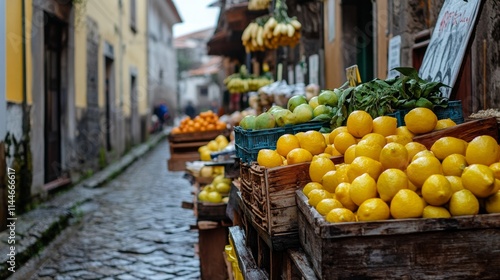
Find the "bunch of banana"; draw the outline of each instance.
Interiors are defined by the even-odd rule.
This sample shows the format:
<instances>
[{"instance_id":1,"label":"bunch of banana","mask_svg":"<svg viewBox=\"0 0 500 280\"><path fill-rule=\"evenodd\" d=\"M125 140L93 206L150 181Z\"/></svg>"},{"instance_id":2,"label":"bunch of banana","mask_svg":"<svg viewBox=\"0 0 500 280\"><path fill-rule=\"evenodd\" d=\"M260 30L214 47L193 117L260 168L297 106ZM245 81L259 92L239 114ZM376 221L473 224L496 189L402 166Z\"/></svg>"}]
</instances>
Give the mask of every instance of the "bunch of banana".
<instances>
[{"instance_id":1,"label":"bunch of banana","mask_svg":"<svg viewBox=\"0 0 500 280\"><path fill-rule=\"evenodd\" d=\"M234 78L230 79L226 85L226 86L228 90L231 94L235 93L239 93L248 92L249 90L248 80L239 78Z\"/></svg>"},{"instance_id":2,"label":"bunch of banana","mask_svg":"<svg viewBox=\"0 0 500 280\"><path fill-rule=\"evenodd\" d=\"M262 87L263 87L272 83L273 81L264 77L256 77L258 78L253 78L248 80L248 85L249 91L257 91Z\"/></svg>"},{"instance_id":3,"label":"bunch of banana","mask_svg":"<svg viewBox=\"0 0 500 280\"><path fill-rule=\"evenodd\" d=\"M269 8L269 3L270 5L271 0L250 0L248 3L248 10L264 10Z\"/></svg>"},{"instance_id":4,"label":"bunch of banana","mask_svg":"<svg viewBox=\"0 0 500 280\"><path fill-rule=\"evenodd\" d=\"M266 21L259 18L255 21L249 24L242 34L242 43L245 47L247 53L251 52L269 50L275 49L281 46L289 46L294 47L299 42L301 34L300 35L301 23L295 19L285 18L281 21L278 21L274 16L268 16Z\"/></svg>"}]
</instances>

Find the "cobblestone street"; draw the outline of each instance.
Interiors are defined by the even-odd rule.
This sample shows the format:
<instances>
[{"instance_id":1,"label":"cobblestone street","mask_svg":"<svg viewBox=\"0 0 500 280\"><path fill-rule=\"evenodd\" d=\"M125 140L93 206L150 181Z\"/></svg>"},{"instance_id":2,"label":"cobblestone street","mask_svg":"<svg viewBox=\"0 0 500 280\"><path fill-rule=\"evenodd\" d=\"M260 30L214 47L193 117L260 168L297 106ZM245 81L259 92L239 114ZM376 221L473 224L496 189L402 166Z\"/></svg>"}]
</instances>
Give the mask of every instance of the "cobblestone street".
<instances>
[{"instance_id":1,"label":"cobblestone street","mask_svg":"<svg viewBox=\"0 0 500 280\"><path fill-rule=\"evenodd\" d=\"M183 172L167 172L166 161L169 155L168 141L164 140L122 174L102 187L103 194L82 205L78 222L63 232L41 255L38 262L27 272L15 273L11 279L188 279L200 279L199 258L195 253L195 245L198 239L197 231L191 231L188 227L196 222L192 211L181 208L181 201L192 201L191 186L187 180L182 178Z\"/></svg>"}]
</instances>

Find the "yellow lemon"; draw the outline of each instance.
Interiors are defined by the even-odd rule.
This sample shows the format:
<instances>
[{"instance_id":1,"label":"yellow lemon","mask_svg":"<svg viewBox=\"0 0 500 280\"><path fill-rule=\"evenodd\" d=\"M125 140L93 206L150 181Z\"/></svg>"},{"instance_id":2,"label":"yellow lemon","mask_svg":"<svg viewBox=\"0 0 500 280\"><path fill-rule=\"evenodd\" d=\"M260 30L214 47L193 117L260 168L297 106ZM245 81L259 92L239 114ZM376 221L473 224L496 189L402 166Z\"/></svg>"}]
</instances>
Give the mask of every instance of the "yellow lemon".
<instances>
[{"instance_id":1,"label":"yellow lemon","mask_svg":"<svg viewBox=\"0 0 500 280\"><path fill-rule=\"evenodd\" d=\"M371 143L376 143L382 147L386 145L384 144L387 144L385 136L381 135L383 134L375 133L369 133L367 134L361 138L361 140L365 140Z\"/></svg>"},{"instance_id":2,"label":"yellow lemon","mask_svg":"<svg viewBox=\"0 0 500 280\"><path fill-rule=\"evenodd\" d=\"M453 193L460 190L464 189L461 177L457 176L449 175L444 177L449 181L452 192Z\"/></svg>"},{"instance_id":3,"label":"yellow lemon","mask_svg":"<svg viewBox=\"0 0 500 280\"><path fill-rule=\"evenodd\" d=\"M377 180L379 176L383 169L381 163L368 157L361 156L355 158L350 165L350 167L347 172L348 177L351 182L357 177L364 173L368 173L373 179Z\"/></svg>"},{"instance_id":4,"label":"yellow lemon","mask_svg":"<svg viewBox=\"0 0 500 280\"><path fill-rule=\"evenodd\" d=\"M364 156L366 156L378 161L382 147L377 143L370 142L366 140L362 140L356 144L355 149L355 157Z\"/></svg>"},{"instance_id":5,"label":"yellow lemon","mask_svg":"<svg viewBox=\"0 0 500 280\"><path fill-rule=\"evenodd\" d=\"M322 154L314 155L312 160L316 159L317 158L325 158L329 159L333 156L331 154L325 153L320 153Z\"/></svg>"},{"instance_id":6,"label":"yellow lemon","mask_svg":"<svg viewBox=\"0 0 500 280\"><path fill-rule=\"evenodd\" d=\"M448 208L452 216L474 215L478 214L479 210L479 202L475 195L470 191L466 189L463 189L452 194L450 199Z\"/></svg>"},{"instance_id":7,"label":"yellow lemon","mask_svg":"<svg viewBox=\"0 0 500 280\"><path fill-rule=\"evenodd\" d=\"M481 164L489 166L497 161L499 150L498 152L499 146L497 142L493 137L486 135L481 135L483 136L478 136L471 140L468 145L465 154L468 164Z\"/></svg>"},{"instance_id":8,"label":"yellow lemon","mask_svg":"<svg viewBox=\"0 0 500 280\"><path fill-rule=\"evenodd\" d=\"M364 201L359 207L357 211L357 216L359 221L367 221L386 220L390 218L390 209L386 202L385 202L379 198L371 198Z\"/></svg>"},{"instance_id":9,"label":"yellow lemon","mask_svg":"<svg viewBox=\"0 0 500 280\"><path fill-rule=\"evenodd\" d=\"M405 147L408 153L408 161L409 163L412 159L418 152L422 151L427 150L426 146L420 143L416 142L410 142L406 144Z\"/></svg>"},{"instance_id":10,"label":"yellow lemon","mask_svg":"<svg viewBox=\"0 0 500 280\"><path fill-rule=\"evenodd\" d=\"M377 197L377 183L368 173L364 173L356 178L352 181L349 189L349 193L352 200L358 206L366 200L370 198L374 198Z\"/></svg>"},{"instance_id":11,"label":"yellow lemon","mask_svg":"<svg viewBox=\"0 0 500 280\"><path fill-rule=\"evenodd\" d=\"M341 182L339 177L337 176L341 173L337 174L337 170L332 170L325 173L322 178L321 183L322 184L324 189L332 193L335 193L337 187Z\"/></svg>"},{"instance_id":12,"label":"yellow lemon","mask_svg":"<svg viewBox=\"0 0 500 280\"><path fill-rule=\"evenodd\" d=\"M304 186L303 190L302 190L305 195L308 196L309 192L315 189L323 189L323 188L322 184L315 182L309 182Z\"/></svg>"},{"instance_id":13,"label":"yellow lemon","mask_svg":"<svg viewBox=\"0 0 500 280\"><path fill-rule=\"evenodd\" d=\"M464 188L470 190L476 197L484 198L492 194L495 188L495 179L493 171L487 166L482 164L471 164L465 168L463 172L461 177Z\"/></svg>"},{"instance_id":14,"label":"yellow lemon","mask_svg":"<svg viewBox=\"0 0 500 280\"><path fill-rule=\"evenodd\" d=\"M395 194L401 189L408 189L408 179L406 173L399 169L392 168L386 170L381 173L377 181L377 190L379 195L381 199L387 202L391 201Z\"/></svg>"},{"instance_id":15,"label":"yellow lemon","mask_svg":"<svg viewBox=\"0 0 500 280\"><path fill-rule=\"evenodd\" d=\"M325 149L324 152L325 153L332 155L333 155L333 151L335 150L338 154L338 151L336 151L333 145L334 144L328 144Z\"/></svg>"},{"instance_id":16,"label":"yellow lemon","mask_svg":"<svg viewBox=\"0 0 500 280\"><path fill-rule=\"evenodd\" d=\"M326 216L326 221L332 223L351 222L355 222L356 220L356 216L351 210L344 208L333 208Z\"/></svg>"},{"instance_id":17,"label":"yellow lemon","mask_svg":"<svg viewBox=\"0 0 500 280\"><path fill-rule=\"evenodd\" d=\"M288 165L293 164L306 162L310 162L312 159L312 155L309 151L302 148L296 148L292 150L287 154L286 158Z\"/></svg>"},{"instance_id":18,"label":"yellow lemon","mask_svg":"<svg viewBox=\"0 0 500 280\"><path fill-rule=\"evenodd\" d=\"M373 119L370 114L365 111L359 110L355 110L348 115L347 122L347 128L350 134L356 137L360 138L369 133L372 132L373 126Z\"/></svg>"},{"instance_id":19,"label":"yellow lemon","mask_svg":"<svg viewBox=\"0 0 500 280\"><path fill-rule=\"evenodd\" d=\"M276 150L281 156L286 157L288 153L292 150L296 148L300 148L300 144L298 139L295 135L289 134L284 134L278 138L276 145Z\"/></svg>"},{"instance_id":20,"label":"yellow lemon","mask_svg":"<svg viewBox=\"0 0 500 280\"><path fill-rule=\"evenodd\" d=\"M212 140L208 142L207 147L212 151L218 151L219 145L215 140Z\"/></svg>"},{"instance_id":21,"label":"yellow lemon","mask_svg":"<svg viewBox=\"0 0 500 280\"><path fill-rule=\"evenodd\" d=\"M454 121L449 118L445 119L442 119L438 120L434 129L435 130L439 130L451 127L456 126L456 123Z\"/></svg>"},{"instance_id":22,"label":"yellow lemon","mask_svg":"<svg viewBox=\"0 0 500 280\"><path fill-rule=\"evenodd\" d=\"M359 207L352 200L350 194L350 188L351 184L347 182L342 182L338 184L338 185L335 192L336 199L340 201L344 207L352 211L354 211Z\"/></svg>"},{"instance_id":23,"label":"yellow lemon","mask_svg":"<svg viewBox=\"0 0 500 280\"><path fill-rule=\"evenodd\" d=\"M342 163L344 164L337 164L336 167L336 171L338 172L336 175L340 183L341 182L351 182L348 175L348 172L351 166L352 165L348 164Z\"/></svg>"},{"instance_id":24,"label":"yellow lemon","mask_svg":"<svg viewBox=\"0 0 500 280\"><path fill-rule=\"evenodd\" d=\"M321 216L326 216L332 209L339 208L343 208L343 206L337 199L331 198L326 198L322 200L321 200L315 207L319 214L323 215Z\"/></svg>"},{"instance_id":25,"label":"yellow lemon","mask_svg":"<svg viewBox=\"0 0 500 280\"><path fill-rule=\"evenodd\" d=\"M443 172L444 175L449 176L461 176L465 168L468 165L465 156L461 154L451 154L444 158L442 162Z\"/></svg>"},{"instance_id":26,"label":"yellow lemon","mask_svg":"<svg viewBox=\"0 0 500 280\"><path fill-rule=\"evenodd\" d=\"M257 156L257 161L259 165L269 168L280 166L282 165L282 159L279 153L274 150L268 149L260 149Z\"/></svg>"},{"instance_id":27,"label":"yellow lemon","mask_svg":"<svg viewBox=\"0 0 500 280\"><path fill-rule=\"evenodd\" d=\"M405 136L407 137L405 138L413 139L414 136L415 138L415 134L410 131L406 126L398 126L396 130L396 135Z\"/></svg>"},{"instance_id":28,"label":"yellow lemon","mask_svg":"<svg viewBox=\"0 0 500 280\"><path fill-rule=\"evenodd\" d=\"M310 191L309 192L307 196L308 198L308 202L311 206L316 207L317 204L322 200L328 198L332 198L332 194L329 192L323 189L314 189Z\"/></svg>"},{"instance_id":29,"label":"yellow lemon","mask_svg":"<svg viewBox=\"0 0 500 280\"><path fill-rule=\"evenodd\" d=\"M451 185L448 180L444 175L438 174L433 174L427 178L423 185L421 190L422 196L427 203L434 206L441 206L448 202L453 192L452 191Z\"/></svg>"},{"instance_id":30,"label":"yellow lemon","mask_svg":"<svg viewBox=\"0 0 500 280\"><path fill-rule=\"evenodd\" d=\"M451 216L450 212L444 207L428 205L429 206L424 207L422 218L450 218Z\"/></svg>"},{"instance_id":31,"label":"yellow lemon","mask_svg":"<svg viewBox=\"0 0 500 280\"><path fill-rule=\"evenodd\" d=\"M440 161L436 158L432 156L423 156L425 157L420 157L411 162L408 166L406 171L409 179L413 184L419 188L424 184L425 180L430 176L434 174L442 174L442 167Z\"/></svg>"},{"instance_id":32,"label":"yellow lemon","mask_svg":"<svg viewBox=\"0 0 500 280\"><path fill-rule=\"evenodd\" d=\"M422 150L424 151L417 152L413 157L411 161L413 161L418 158L421 157L429 156L434 157L435 157L433 153L431 151L427 150Z\"/></svg>"},{"instance_id":33,"label":"yellow lemon","mask_svg":"<svg viewBox=\"0 0 500 280\"><path fill-rule=\"evenodd\" d=\"M468 143L461 139L454 137L448 136L446 137L442 137L434 142L430 149L439 160L443 160L445 158L449 155L454 154L458 154L465 155Z\"/></svg>"},{"instance_id":34,"label":"yellow lemon","mask_svg":"<svg viewBox=\"0 0 500 280\"><path fill-rule=\"evenodd\" d=\"M384 169L393 168L402 169L400 170L405 170L408 164L408 152L404 145L398 143L392 142L393 143L388 143L381 149L379 161Z\"/></svg>"},{"instance_id":35,"label":"yellow lemon","mask_svg":"<svg viewBox=\"0 0 500 280\"><path fill-rule=\"evenodd\" d=\"M500 191L497 191L497 192L487 198L485 204L485 208L487 213L500 213Z\"/></svg>"},{"instance_id":36,"label":"yellow lemon","mask_svg":"<svg viewBox=\"0 0 500 280\"><path fill-rule=\"evenodd\" d=\"M412 138L406 137L408 136L400 135L390 135L386 137L386 139L387 143L391 143L393 142L398 143L404 145L412 141Z\"/></svg>"},{"instance_id":37,"label":"yellow lemon","mask_svg":"<svg viewBox=\"0 0 500 280\"><path fill-rule=\"evenodd\" d=\"M416 186L409 180L408 181L408 189L412 190L413 191L418 192L421 190Z\"/></svg>"},{"instance_id":38,"label":"yellow lemon","mask_svg":"<svg viewBox=\"0 0 500 280\"><path fill-rule=\"evenodd\" d=\"M321 157L317 157L312 160L310 165L309 168L309 175L312 181L321 183L323 176L329 171L335 170L335 164L328 158Z\"/></svg>"},{"instance_id":39,"label":"yellow lemon","mask_svg":"<svg viewBox=\"0 0 500 280\"><path fill-rule=\"evenodd\" d=\"M324 151L326 147L326 143L324 138L322 134L318 131L310 130L311 131L306 131L303 136L299 138L300 146L300 147L309 151L312 155L316 155L324 152Z\"/></svg>"},{"instance_id":40,"label":"yellow lemon","mask_svg":"<svg viewBox=\"0 0 500 280\"><path fill-rule=\"evenodd\" d=\"M431 110L427 108L422 107L418 107L411 110L405 115L404 119L406 127L414 134L421 134L433 131L437 123L437 117L435 113Z\"/></svg>"},{"instance_id":41,"label":"yellow lemon","mask_svg":"<svg viewBox=\"0 0 500 280\"><path fill-rule=\"evenodd\" d=\"M393 117L387 116L379 116L374 119L373 120L373 132L376 133L380 134L384 136L387 136L396 134L397 123L397 119Z\"/></svg>"},{"instance_id":42,"label":"yellow lemon","mask_svg":"<svg viewBox=\"0 0 500 280\"><path fill-rule=\"evenodd\" d=\"M390 204L390 212L393 218L398 219L413 218L417 218L422 216L424 207L424 202L417 193L411 190L407 189L400 189L393 198Z\"/></svg>"},{"instance_id":43,"label":"yellow lemon","mask_svg":"<svg viewBox=\"0 0 500 280\"><path fill-rule=\"evenodd\" d=\"M494 172L494 175L496 179L500 179L500 162L495 162L497 163L494 163L490 165L489 164L489 168Z\"/></svg>"},{"instance_id":44,"label":"yellow lemon","mask_svg":"<svg viewBox=\"0 0 500 280\"><path fill-rule=\"evenodd\" d=\"M329 143L332 144L334 143L334 140L336 136L342 132L348 132L347 127L345 126L339 126L331 131L328 138L329 138Z\"/></svg>"},{"instance_id":45,"label":"yellow lemon","mask_svg":"<svg viewBox=\"0 0 500 280\"><path fill-rule=\"evenodd\" d=\"M344 154L344 163L349 164L353 162L353 161L356 157L356 148L357 144L354 144L347 148L347 149Z\"/></svg>"},{"instance_id":46,"label":"yellow lemon","mask_svg":"<svg viewBox=\"0 0 500 280\"><path fill-rule=\"evenodd\" d=\"M354 136L348 132L340 132L335 138L333 142L335 147L339 153L344 154L347 149L348 148L352 145L356 144L357 142Z\"/></svg>"}]
</instances>

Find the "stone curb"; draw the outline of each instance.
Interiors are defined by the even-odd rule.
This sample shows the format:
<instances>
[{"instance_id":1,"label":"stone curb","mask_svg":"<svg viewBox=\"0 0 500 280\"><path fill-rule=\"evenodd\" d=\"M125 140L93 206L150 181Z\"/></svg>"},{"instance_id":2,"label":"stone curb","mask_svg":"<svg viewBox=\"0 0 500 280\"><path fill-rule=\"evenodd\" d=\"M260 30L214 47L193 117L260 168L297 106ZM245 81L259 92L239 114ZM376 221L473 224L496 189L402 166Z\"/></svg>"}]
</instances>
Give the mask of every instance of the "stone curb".
<instances>
[{"instance_id":1,"label":"stone curb","mask_svg":"<svg viewBox=\"0 0 500 280\"><path fill-rule=\"evenodd\" d=\"M61 232L65 228L70 224L70 219L78 215L78 207L86 202L90 201L97 195L103 193L103 189L99 188L120 174L135 161L153 148L168 135L169 131L167 129L162 133L153 135L145 142L134 148L128 153L115 163L111 164L91 177L72 187L67 191L57 195L42 203L38 207L33 210L18 216L15 222L15 244L8 244L9 237L11 232L9 229L0 232L0 279L4 279L8 277L13 273L9 270L10 246L15 246L15 271L19 270L21 266L30 260L30 258L35 256Z\"/></svg>"}]
</instances>

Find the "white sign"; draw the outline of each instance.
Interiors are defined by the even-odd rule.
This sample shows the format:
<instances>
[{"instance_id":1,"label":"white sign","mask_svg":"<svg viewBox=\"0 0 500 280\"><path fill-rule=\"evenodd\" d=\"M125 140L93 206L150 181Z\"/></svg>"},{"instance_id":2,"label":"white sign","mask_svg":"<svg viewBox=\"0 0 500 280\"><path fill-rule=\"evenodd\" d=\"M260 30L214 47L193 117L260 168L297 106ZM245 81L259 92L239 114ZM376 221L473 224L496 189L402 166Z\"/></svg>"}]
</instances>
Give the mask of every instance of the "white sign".
<instances>
[{"instance_id":1,"label":"white sign","mask_svg":"<svg viewBox=\"0 0 500 280\"><path fill-rule=\"evenodd\" d=\"M328 0L328 38L329 42L333 42L333 41L335 37L335 4L336 0Z\"/></svg>"},{"instance_id":2,"label":"white sign","mask_svg":"<svg viewBox=\"0 0 500 280\"><path fill-rule=\"evenodd\" d=\"M319 84L319 56L318 54L314 54L314 55L309 56L309 64L308 62L309 68L309 83L315 84Z\"/></svg>"},{"instance_id":3,"label":"white sign","mask_svg":"<svg viewBox=\"0 0 500 280\"><path fill-rule=\"evenodd\" d=\"M468 0L467 2L462 0L446 0L441 10L434 29L419 72L419 76L428 81L439 81L453 88L461 67L464 55L466 51L471 34L475 24L481 2L481 0ZM449 98L452 88L443 88L443 95Z\"/></svg>"},{"instance_id":4,"label":"white sign","mask_svg":"<svg viewBox=\"0 0 500 280\"><path fill-rule=\"evenodd\" d=\"M288 81L287 79L288 84L294 84L294 69L293 65L289 65L291 66L288 66Z\"/></svg>"},{"instance_id":5,"label":"white sign","mask_svg":"<svg viewBox=\"0 0 500 280\"><path fill-rule=\"evenodd\" d=\"M295 65L295 73L296 81L294 81L298 84L299 83L304 83L304 77L303 68L301 64L300 63Z\"/></svg>"},{"instance_id":6,"label":"white sign","mask_svg":"<svg viewBox=\"0 0 500 280\"><path fill-rule=\"evenodd\" d=\"M400 73L392 69L400 66L401 43L401 36L399 35L390 39L389 45L388 56L388 70L387 79L394 78Z\"/></svg>"}]
</instances>

